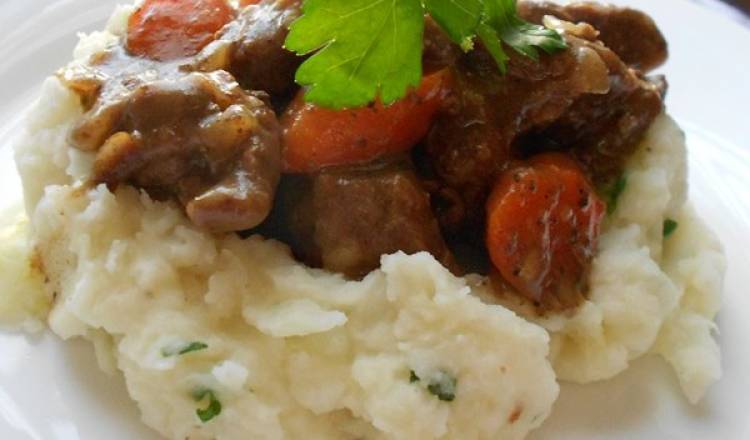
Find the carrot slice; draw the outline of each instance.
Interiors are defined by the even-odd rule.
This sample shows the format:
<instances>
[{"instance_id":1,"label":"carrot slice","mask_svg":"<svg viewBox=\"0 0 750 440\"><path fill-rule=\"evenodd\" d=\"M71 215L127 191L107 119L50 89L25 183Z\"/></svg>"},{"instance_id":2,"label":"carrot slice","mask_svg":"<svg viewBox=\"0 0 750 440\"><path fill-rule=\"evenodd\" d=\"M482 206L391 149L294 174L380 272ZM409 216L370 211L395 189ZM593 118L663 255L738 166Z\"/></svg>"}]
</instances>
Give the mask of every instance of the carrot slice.
<instances>
[{"instance_id":1,"label":"carrot slice","mask_svg":"<svg viewBox=\"0 0 750 440\"><path fill-rule=\"evenodd\" d=\"M487 219L486 242L492 262L504 280L521 294L543 309L563 309L576 306L585 292L589 268L594 255L606 206L598 197L578 164L565 154L549 153L534 158L527 163L511 168L501 175L487 203Z\"/></svg>"},{"instance_id":2,"label":"carrot slice","mask_svg":"<svg viewBox=\"0 0 750 440\"><path fill-rule=\"evenodd\" d=\"M442 105L448 90L449 75L447 71L440 71L424 78L420 86L401 100L389 106L377 103L367 107L343 110L331 110L304 102L303 91L299 93L281 119L284 130L284 170L289 173L305 173L314 172L328 166L367 162L384 155L408 151L426 135L436 114Z\"/></svg>"},{"instance_id":3,"label":"carrot slice","mask_svg":"<svg viewBox=\"0 0 750 440\"><path fill-rule=\"evenodd\" d=\"M166 61L194 55L214 39L215 33L234 18L235 10L224 0L146 0L129 19L126 46L131 54L160 61Z\"/></svg>"}]
</instances>

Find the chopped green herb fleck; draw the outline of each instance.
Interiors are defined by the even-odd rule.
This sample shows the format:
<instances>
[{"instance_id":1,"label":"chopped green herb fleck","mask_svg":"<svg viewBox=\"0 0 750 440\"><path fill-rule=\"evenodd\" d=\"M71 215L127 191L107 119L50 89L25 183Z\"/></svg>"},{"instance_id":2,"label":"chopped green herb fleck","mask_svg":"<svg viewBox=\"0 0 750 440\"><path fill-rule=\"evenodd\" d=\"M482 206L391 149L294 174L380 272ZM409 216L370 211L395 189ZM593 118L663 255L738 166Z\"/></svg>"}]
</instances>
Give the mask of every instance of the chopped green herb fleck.
<instances>
[{"instance_id":1,"label":"chopped green herb fleck","mask_svg":"<svg viewBox=\"0 0 750 440\"><path fill-rule=\"evenodd\" d=\"M192 396L195 401L200 402L206 399L209 401L208 405L205 409L199 408L196 410L196 414L201 421L201 422L206 423L219 415L222 410L222 406L220 402L216 397L214 392L212 390L204 388L198 388L192 392Z\"/></svg>"},{"instance_id":2,"label":"chopped green herb fleck","mask_svg":"<svg viewBox=\"0 0 750 440\"><path fill-rule=\"evenodd\" d=\"M670 236L675 232L679 225L678 222L672 219L667 219L664 221L663 228L663 234L664 238L668 238Z\"/></svg>"},{"instance_id":3,"label":"chopped green herb fleck","mask_svg":"<svg viewBox=\"0 0 750 440\"><path fill-rule=\"evenodd\" d=\"M177 356L206 349L208 345L202 342L194 342L186 344L175 347L166 347L162 348L161 353L163 357L168 357Z\"/></svg>"},{"instance_id":4,"label":"chopped green herb fleck","mask_svg":"<svg viewBox=\"0 0 750 440\"><path fill-rule=\"evenodd\" d=\"M453 376L445 372L441 372L440 375L429 383L427 388L429 392L436 396L440 401L451 402L455 399L455 395L457 384L457 379Z\"/></svg>"},{"instance_id":5,"label":"chopped green herb fleck","mask_svg":"<svg viewBox=\"0 0 750 440\"><path fill-rule=\"evenodd\" d=\"M627 176L622 176L611 186L608 192L607 203L607 211L608 215L612 215L616 210L618 202L620 197L624 191L627 185Z\"/></svg>"},{"instance_id":6,"label":"chopped green herb fleck","mask_svg":"<svg viewBox=\"0 0 750 440\"><path fill-rule=\"evenodd\" d=\"M414 383L419 381L420 379L417 375L413 370L410 370L410 383Z\"/></svg>"}]
</instances>

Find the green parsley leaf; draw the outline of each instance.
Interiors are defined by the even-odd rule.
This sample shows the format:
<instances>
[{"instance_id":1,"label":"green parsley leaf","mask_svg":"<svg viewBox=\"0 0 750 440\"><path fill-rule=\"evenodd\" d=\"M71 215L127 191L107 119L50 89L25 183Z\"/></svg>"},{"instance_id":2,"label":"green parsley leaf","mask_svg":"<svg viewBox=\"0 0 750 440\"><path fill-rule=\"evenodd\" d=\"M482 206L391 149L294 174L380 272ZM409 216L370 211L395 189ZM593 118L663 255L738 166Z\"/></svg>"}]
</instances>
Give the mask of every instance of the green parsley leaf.
<instances>
[{"instance_id":1,"label":"green parsley leaf","mask_svg":"<svg viewBox=\"0 0 750 440\"><path fill-rule=\"evenodd\" d=\"M535 60L539 60L539 49L550 54L567 48L566 43L556 31L537 25L526 22L517 15L517 7L516 0L484 0L484 15L477 33L495 59L501 72L506 72L508 57L504 50L502 43L506 44L521 54Z\"/></svg>"},{"instance_id":2,"label":"green parsley leaf","mask_svg":"<svg viewBox=\"0 0 750 440\"><path fill-rule=\"evenodd\" d=\"M309 86L306 96L307 100L326 107L336 108L357 107L372 102L378 97L385 104L390 104L404 96L409 88L418 86L422 77L421 58L424 24L423 9L420 0L306 0L303 5L303 15L292 24L286 43L287 48L301 55L318 52L301 65L296 74L296 81L303 86Z\"/></svg>"},{"instance_id":3,"label":"green parsley leaf","mask_svg":"<svg viewBox=\"0 0 750 440\"><path fill-rule=\"evenodd\" d=\"M425 0L425 7L432 17L448 34L457 43L466 51L473 48L473 39L476 34L496 61L499 70L504 73L508 68L508 56L503 45L503 42L519 53L535 60L539 60L539 49L547 53L553 53L566 48L565 40L554 30L524 21L518 15L516 0Z\"/></svg>"},{"instance_id":4,"label":"green parsley leaf","mask_svg":"<svg viewBox=\"0 0 750 440\"><path fill-rule=\"evenodd\" d=\"M192 342L184 345L167 347L162 348L161 353L163 357L170 357L179 355L183 355L189 353L206 349L208 348L208 345L202 342Z\"/></svg>"},{"instance_id":5,"label":"green parsley leaf","mask_svg":"<svg viewBox=\"0 0 750 440\"><path fill-rule=\"evenodd\" d=\"M627 177L623 175L615 182L607 192L607 211L608 215L612 215L616 210L619 198L622 194L626 188L627 184Z\"/></svg>"},{"instance_id":6,"label":"green parsley leaf","mask_svg":"<svg viewBox=\"0 0 750 440\"><path fill-rule=\"evenodd\" d=\"M308 102L336 109L363 106L378 98L385 104L390 104L406 95L408 89L419 85L422 76L421 57L423 48L424 14L429 13L451 38L466 51L472 50L477 36L492 55L502 73L506 71L509 58L505 51L504 44L523 55L537 60L540 52L552 53L566 48L565 41L556 31L525 22L517 15L516 0L304 0L303 15L291 25L285 46L300 55L314 54L303 63L296 73L296 82L307 87L306 98Z\"/></svg>"},{"instance_id":7,"label":"green parsley leaf","mask_svg":"<svg viewBox=\"0 0 750 440\"><path fill-rule=\"evenodd\" d=\"M477 31L484 7L482 0L423 0L426 10L435 21L442 27L455 43L461 46L467 52L473 48L473 39Z\"/></svg>"},{"instance_id":8,"label":"green parsley leaf","mask_svg":"<svg viewBox=\"0 0 750 440\"><path fill-rule=\"evenodd\" d=\"M453 376L445 372L441 372L438 377L430 381L427 388L429 392L437 397L440 401L452 402L455 398L457 383L457 379Z\"/></svg>"},{"instance_id":9,"label":"green parsley leaf","mask_svg":"<svg viewBox=\"0 0 750 440\"><path fill-rule=\"evenodd\" d=\"M679 225L678 222L672 219L667 219L664 221L663 228L663 238L667 238L673 234L677 229Z\"/></svg>"},{"instance_id":10,"label":"green parsley leaf","mask_svg":"<svg viewBox=\"0 0 750 440\"><path fill-rule=\"evenodd\" d=\"M209 401L208 405L205 409L199 408L196 410L196 414L201 421L201 422L205 423L220 415L222 408L220 401L216 398L215 394L212 390L204 388L198 388L192 392L192 396L195 401L200 402L207 398Z\"/></svg>"}]
</instances>

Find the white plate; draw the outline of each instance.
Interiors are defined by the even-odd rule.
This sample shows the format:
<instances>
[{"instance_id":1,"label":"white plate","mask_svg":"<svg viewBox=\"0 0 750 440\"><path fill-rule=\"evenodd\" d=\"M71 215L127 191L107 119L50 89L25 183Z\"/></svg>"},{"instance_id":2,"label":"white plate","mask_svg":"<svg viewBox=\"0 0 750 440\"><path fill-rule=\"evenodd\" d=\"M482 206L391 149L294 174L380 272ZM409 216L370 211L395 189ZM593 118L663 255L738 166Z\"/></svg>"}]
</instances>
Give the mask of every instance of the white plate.
<instances>
[{"instance_id":1,"label":"white plate","mask_svg":"<svg viewBox=\"0 0 750 440\"><path fill-rule=\"evenodd\" d=\"M671 58L665 70L670 82L668 109L688 131L691 172L691 198L710 225L718 232L727 249L729 266L723 310L719 317L725 374L700 405L692 408L682 398L674 375L660 359L640 359L629 371L608 382L585 386L564 385L552 417L532 438L539 439L750 439L747 397L750 393L750 295L750 271L743 268L750 259L750 148L750 122L746 105L750 102L749 59L750 31L717 13L685 0L620 0L651 13L670 40ZM159 439L139 422L136 406L127 399L122 378L108 376L98 370L91 348L83 342L62 343L48 334L37 338L0 332L0 439L15 440L94 440ZM70 59L76 32L100 29L117 0L4 0L0 7L0 208L16 202L21 196L9 145L18 127L21 112L34 97L43 78Z\"/></svg>"}]
</instances>

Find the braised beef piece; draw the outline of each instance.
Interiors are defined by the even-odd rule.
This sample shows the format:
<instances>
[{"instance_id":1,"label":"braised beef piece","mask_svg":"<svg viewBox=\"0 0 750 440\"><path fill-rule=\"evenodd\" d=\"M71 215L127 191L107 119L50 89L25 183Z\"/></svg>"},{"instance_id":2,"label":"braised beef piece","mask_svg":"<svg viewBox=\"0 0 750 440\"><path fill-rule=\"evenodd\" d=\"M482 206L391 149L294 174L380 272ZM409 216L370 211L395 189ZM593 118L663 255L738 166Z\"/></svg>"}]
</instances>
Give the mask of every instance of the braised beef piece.
<instances>
[{"instance_id":1,"label":"braised beef piece","mask_svg":"<svg viewBox=\"0 0 750 440\"><path fill-rule=\"evenodd\" d=\"M301 0L264 0L257 4L249 6L242 10L237 18L231 22L217 35L217 39L206 47L196 57L196 68L203 71L226 70L236 77L242 86L248 89L265 91L273 96L287 95L294 87L294 75L303 58L283 48L290 24L301 15Z\"/></svg>"},{"instance_id":2,"label":"braised beef piece","mask_svg":"<svg viewBox=\"0 0 750 440\"><path fill-rule=\"evenodd\" d=\"M566 51L553 55L542 55L538 62L509 51L511 58L507 75L500 74L492 57L481 47L463 56L454 67L456 89L446 111L436 122L426 142L426 152L441 188L432 193L446 204L452 204L439 216L445 231L452 232L468 227L482 229L485 200L498 172L513 158L520 158L545 150L570 150L588 166L588 171L600 182L616 176L645 132L663 108L661 90L622 63L616 54L599 43L590 40L596 33L588 26L578 26L575 30L579 36L564 34L569 47Z\"/></svg>"},{"instance_id":3,"label":"braised beef piece","mask_svg":"<svg viewBox=\"0 0 750 440\"><path fill-rule=\"evenodd\" d=\"M429 196L408 163L374 163L366 166L329 169L315 175L294 177L295 182L286 186L281 202L287 207L286 222L290 230L292 248L309 265L341 273L352 278L359 278L380 266L380 256L401 251L411 254L426 250L449 268L455 269L455 263L442 238L438 224L431 210Z\"/></svg>"},{"instance_id":4,"label":"braised beef piece","mask_svg":"<svg viewBox=\"0 0 750 440\"><path fill-rule=\"evenodd\" d=\"M527 0L518 3L518 11L520 16L526 20L534 23L541 24L545 15L551 15L563 20L576 23L583 22L590 24L599 32L599 39L620 57L625 64L645 72L649 71L663 64L667 60L668 49L666 40L651 17L638 10L593 2L579 2L563 5L548 1Z\"/></svg>"},{"instance_id":5,"label":"braised beef piece","mask_svg":"<svg viewBox=\"0 0 750 440\"><path fill-rule=\"evenodd\" d=\"M517 144L521 150L529 154L535 151L546 151L555 150L570 151L584 166L593 182L600 188L608 187L622 174L625 163L632 155L645 133L659 114L663 111L663 98L666 91L666 84L661 77L651 79L635 76L620 84L622 92L596 96L587 96L577 101L562 117L546 127L536 127L519 139Z\"/></svg>"},{"instance_id":6,"label":"braised beef piece","mask_svg":"<svg viewBox=\"0 0 750 440\"><path fill-rule=\"evenodd\" d=\"M119 48L96 55L89 66L66 69L60 73L61 80L80 95L87 111L70 132L70 143L80 150L96 152L93 177L94 183L104 183L113 188L124 182L143 189L157 199L175 198L184 205L188 216L195 224L217 232L233 231L251 228L262 222L272 207L275 191L280 175L280 127L273 112L262 99L246 92L225 71L184 73L169 65L130 58Z\"/></svg>"}]
</instances>

